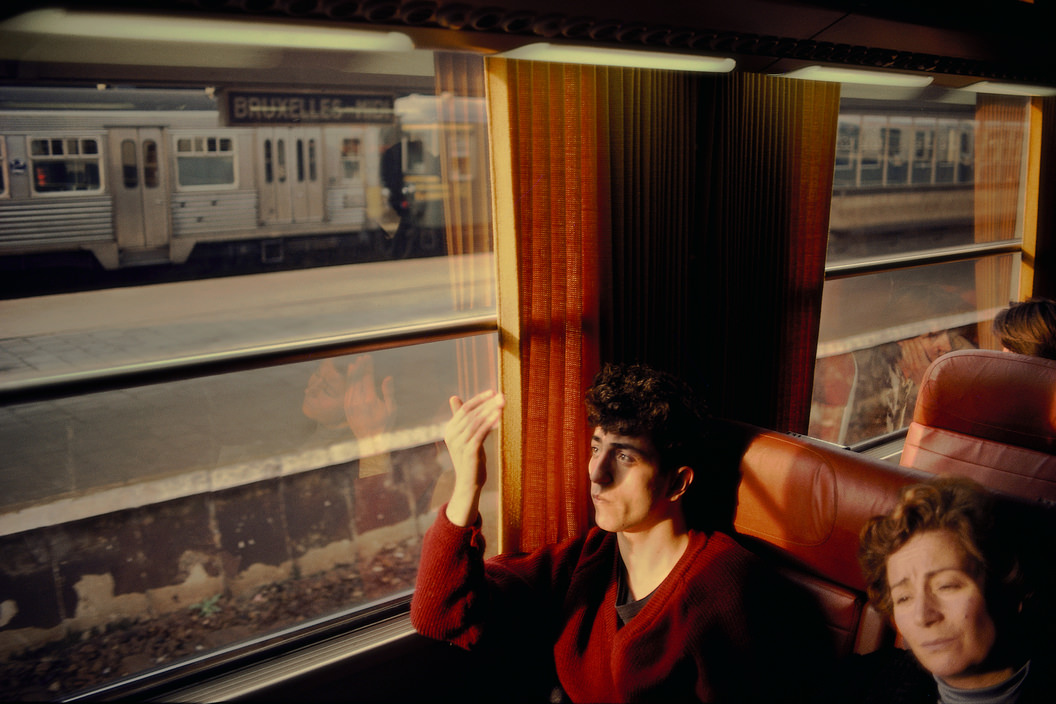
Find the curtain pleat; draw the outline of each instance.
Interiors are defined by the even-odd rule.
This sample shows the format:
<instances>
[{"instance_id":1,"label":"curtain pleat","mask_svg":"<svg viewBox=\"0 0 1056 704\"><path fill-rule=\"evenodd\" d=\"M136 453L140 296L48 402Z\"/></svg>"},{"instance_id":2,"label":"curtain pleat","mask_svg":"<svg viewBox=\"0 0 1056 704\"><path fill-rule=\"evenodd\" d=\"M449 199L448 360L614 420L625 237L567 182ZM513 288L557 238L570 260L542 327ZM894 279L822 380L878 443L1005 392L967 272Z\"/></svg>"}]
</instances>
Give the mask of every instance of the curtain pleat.
<instances>
[{"instance_id":1,"label":"curtain pleat","mask_svg":"<svg viewBox=\"0 0 1056 704\"><path fill-rule=\"evenodd\" d=\"M1029 118L1029 103L1021 98L980 94L976 109L974 197L975 242L990 242L1012 239L1018 235L1017 224L1021 211L1021 191L1020 187L1026 133L1024 128ZM1006 306L1014 295L1007 285L1012 279L1013 258L1005 256L981 259L975 264L977 309L984 310ZM987 348L999 347L998 341L994 338L990 322L986 321L978 326L980 346Z\"/></svg>"},{"instance_id":2,"label":"curtain pleat","mask_svg":"<svg viewBox=\"0 0 1056 704\"><path fill-rule=\"evenodd\" d=\"M820 315L839 101L838 84L789 80L754 74L735 74L708 81L702 95L699 122L701 150L700 173L703 229L694 242L699 262L695 300L703 312L692 345L699 350L701 363L714 413L780 430L806 432Z\"/></svg>"}]
</instances>

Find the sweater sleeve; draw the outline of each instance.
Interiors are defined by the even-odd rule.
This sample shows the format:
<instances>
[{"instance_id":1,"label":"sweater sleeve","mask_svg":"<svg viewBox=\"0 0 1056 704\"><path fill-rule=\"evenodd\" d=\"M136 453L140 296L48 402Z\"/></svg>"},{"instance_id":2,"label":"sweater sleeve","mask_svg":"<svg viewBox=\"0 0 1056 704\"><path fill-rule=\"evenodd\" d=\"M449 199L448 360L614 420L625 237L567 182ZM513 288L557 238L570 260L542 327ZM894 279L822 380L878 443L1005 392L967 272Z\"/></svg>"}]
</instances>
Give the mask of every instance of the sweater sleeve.
<instances>
[{"instance_id":1,"label":"sweater sleeve","mask_svg":"<svg viewBox=\"0 0 1056 704\"><path fill-rule=\"evenodd\" d=\"M445 506L440 509L436 520L424 537L416 587L411 604L411 618L414 628L422 635L439 640L446 640L467 649L480 640L483 619L482 600L486 598L483 557L485 542L481 529L480 516L472 526L462 527L454 525L447 519Z\"/></svg>"},{"instance_id":2,"label":"sweater sleeve","mask_svg":"<svg viewBox=\"0 0 1056 704\"><path fill-rule=\"evenodd\" d=\"M421 635L471 649L490 631L514 634L519 643L527 644L538 638L552 644L566 594L573 574L583 563L585 553L591 553L588 559L605 559L597 551L602 541L593 532L594 541L585 536L542 548L530 553L502 554L484 561L485 542L479 517L473 526L457 527L447 519L445 509L441 508L436 520L424 537L416 588L411 605L412 624Z\"/></svg>"}]
</instances>

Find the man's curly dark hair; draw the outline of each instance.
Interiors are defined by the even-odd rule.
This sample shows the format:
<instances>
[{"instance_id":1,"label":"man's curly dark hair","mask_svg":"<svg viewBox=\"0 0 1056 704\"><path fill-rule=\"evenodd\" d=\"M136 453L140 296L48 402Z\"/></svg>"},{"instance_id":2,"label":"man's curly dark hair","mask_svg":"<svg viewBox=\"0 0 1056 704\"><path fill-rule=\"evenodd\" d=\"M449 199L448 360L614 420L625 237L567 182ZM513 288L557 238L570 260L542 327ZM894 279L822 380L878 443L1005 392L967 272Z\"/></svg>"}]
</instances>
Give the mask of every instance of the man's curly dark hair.
<instances>
[{"instance_id":1,"label":"man's curly dark hair","mask_svg":"<svg viewBox=\"0 0 1056 704\"><path fill-rule=\"evenodd\" d=\"M689 386L673 375L656 370L643 364L618 365L609 363L597 374L585 397L589 424L610 433L632 436L648 435L659 456L660 471L667 473L683 466L700 468L699 461L706 434L706 407Z\"/></svg>"}]
</instances>

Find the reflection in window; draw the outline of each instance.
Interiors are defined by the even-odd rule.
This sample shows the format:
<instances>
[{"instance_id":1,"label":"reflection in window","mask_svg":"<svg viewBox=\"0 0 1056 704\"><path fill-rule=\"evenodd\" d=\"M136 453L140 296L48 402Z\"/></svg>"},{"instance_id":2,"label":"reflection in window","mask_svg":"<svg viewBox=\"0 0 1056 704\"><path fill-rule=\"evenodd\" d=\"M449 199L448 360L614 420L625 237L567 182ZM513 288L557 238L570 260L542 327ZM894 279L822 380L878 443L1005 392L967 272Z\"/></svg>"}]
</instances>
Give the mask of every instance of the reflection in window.
<instances>
[{"instance_id":1,"label":"reflection in window","mask_svg":"<svg viewBox=\"0 0 1056 704\"><path fill-rule=\"evenodd\" d=\"M907 427L911 420L919 381L927 364L948 351L969 347L995 347L989 329L994 313L1015 297L1019 254L990 255L958 262L903 268L905 255L925 255L931 250L949 251L985 243L1015 242L1020 236L1018 177L1026 138L1027 100L1018 105L971 96L954 103L912 105L903 115L882 100L850 99L841 104L827 266L868 263L870 273L842 278L831 277L825 282L809 434L843 444L856 444ZM977 198L987 198L987 209L976 208Z\"/></svg>"},{"instance_id":2,"label":"reflection in window","mask_svg":"<svg viewBox=\"0 0 1056 704\"><path fill-rule=\"evenodd\" d=\"M971 261L902 270L829 281L825 285L810 429L810 435L841 444L854 444L907 427L911 420L920 381L927 366L937 357L954 350L980 347L980 331L988 328L996 309L980 308L975 274L981 265L1006 273L1003 278L990 284L1007 298L1011 287L1012 255L1003 255L980 262Z\"/></svg>"},{"instance_id":3,"label":"reflection in window","mask_svg":"<svg viewBox=\"0 0 1056 704\"><path fill-rule=\"evenodd\" d=\"M129 167L140 161L139 184L167 185L163 168L176 168L178 189L228 188L239 213L254 212L269 184L296 176L342 186L324 204L331 219L346 197L359 216L332 223L335 237L283 238L291 255L281 269L230 277L248 259L261 260L257 241L219 242L188 271L206 280L153 281L154 267L143 267L144 286L76 293L48 300L58 318L68 321L73 305L85 328L50 330L31 297L19 302L28 318L5 316L5 332L22 320L34 330L11 336L59 351L23 365L6 342L2 381L35 385L45 378L84 374L110 382L115 369L175 364L190 378L83 395L0 405L0 519L1 643L18 645L2 665L6 695L15 700L53 699L195 656L207 656L229 644L406 594L414 584L419 543L451 481L441 435L451 393L465 396L496 385L497 340L493 331L448 340L452 322L490 330L496 302L485 123L473 122L459 151L479 157L462 165L455 183L439 167L440 130L462 125L418 126L415 135L430 149L429 200L414 223L412 261L374 257L376 226L364 214L370 196L380 199L382 136L404 137L389 115L383 125L327 126L295 145L237 128L247 143L263 147L244 162L247 183L237 183L235 128L173 127L170 148L147 139L127 153ZM96 140L49 134L29 141L30 167L62 166L68 175L44 174L43 183L76 183L69 173L100 161ZM204 376L183 362L277 349L296 349L295 360ZM210 216L225 199L209 194L176 199L171 212L188 220ZM316 345L337 339L367 340L372 353L330 359ZM399 342L387 350L385 332L409 325L445 342ZM457 238L454 254L426 246L426 235ZM433 85L416 85L420 100L436 101ZM482 510L496 512L497 498L491 486ZM334 265L329 253L356 255ZM449 212L443 188L460 204ZM108 158L121 165L123 150Z\"/></svg>"},{"instance_id":4,"label":"reflection in window","mask_svg":"<svg viewBox=\"0 0 1056 704\"><path fill-rule=\"evenodd\" d=\"M458 393L457 341L448 341L75 398L0 408L0 442L7 466L21 469L0 475L0 514L59 496L73 496L67 510L91 512L92 495L105 497L113 514L85 517L76 529L55 538L54 570L71 570L60 561L71 559L63 540L78 541L76 564L90 563L93 578L77 576L79 590L93 589L93 606L71 619L92 634L14 659L5 666L9 696L35 680L67 692L115 677L133 667L148 668L299 622L346 610L414 588L421 538L450 492L451 471L440 449L450 394ZM39 591L45 602L60 603L62 585L48 576L54 566L44 557L24 586ZM18 583L4 595L20 605L7 626L17 629L30 622L31 595ZM37 543L0 538L7 556L21 560ZM482 507L489 525L495 525L496 493L489 485ZM153 498L148 512L139 508L144 494ZM109 589L95 589L91 580L110 581ZM135 652L117 644L135 643ZM23 418L40 420L28 427Z\"/></svg>"}]
</instances>

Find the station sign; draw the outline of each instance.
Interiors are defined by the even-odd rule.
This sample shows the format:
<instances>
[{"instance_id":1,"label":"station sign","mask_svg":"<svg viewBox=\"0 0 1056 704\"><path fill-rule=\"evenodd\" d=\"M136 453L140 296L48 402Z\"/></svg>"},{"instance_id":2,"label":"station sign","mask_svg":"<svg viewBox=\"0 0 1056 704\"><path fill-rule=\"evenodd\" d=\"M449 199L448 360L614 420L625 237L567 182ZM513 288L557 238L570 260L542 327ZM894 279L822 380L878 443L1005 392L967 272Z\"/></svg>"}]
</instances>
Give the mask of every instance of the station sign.
<instances>
[{"instance_id":1,"label":"station sign","mask_svg":"<svg viewBox=\"0 0 1056 704\"><path fill-rule=\"evenodd\" d=\"M230 126L253 125L304 125L377 123L390 124L394 122L394 99L393 95L375 94L307 93L236 90L225 90L219 103L223 122Z\"/></svg>"}]
</instances>

